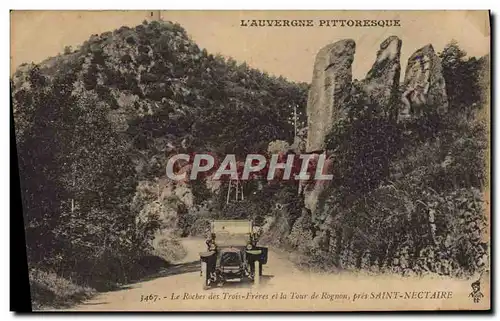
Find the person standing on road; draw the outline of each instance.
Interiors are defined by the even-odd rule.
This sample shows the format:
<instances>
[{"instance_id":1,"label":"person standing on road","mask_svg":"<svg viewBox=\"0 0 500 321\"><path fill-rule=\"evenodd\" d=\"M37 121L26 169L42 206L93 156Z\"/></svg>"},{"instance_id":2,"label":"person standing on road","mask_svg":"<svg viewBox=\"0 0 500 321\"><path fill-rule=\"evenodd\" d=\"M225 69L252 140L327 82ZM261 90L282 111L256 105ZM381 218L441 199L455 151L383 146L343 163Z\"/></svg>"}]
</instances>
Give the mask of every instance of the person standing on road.
<instances>
[{"instance_id":1,"label":"person standing on road","mask_svg":"<svg viewBox=\"0 0 500 321\"><path fill-rule=\"evenodd\" d=\"M211 233L210 236L210 238L205 241L207 242L205 242L209 251L212 249L215 249L216 244L215 241L216 237L215 233Z\"/></svg>"}]
</instances>

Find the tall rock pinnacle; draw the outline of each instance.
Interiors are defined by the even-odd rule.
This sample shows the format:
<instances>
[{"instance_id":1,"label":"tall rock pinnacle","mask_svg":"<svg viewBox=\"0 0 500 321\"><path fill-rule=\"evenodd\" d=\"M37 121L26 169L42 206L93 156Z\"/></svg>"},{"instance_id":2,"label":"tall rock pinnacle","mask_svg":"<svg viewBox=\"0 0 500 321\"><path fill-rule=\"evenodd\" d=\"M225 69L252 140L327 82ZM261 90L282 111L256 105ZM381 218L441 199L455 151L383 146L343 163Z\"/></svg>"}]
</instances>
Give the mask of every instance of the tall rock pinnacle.
<instances>
[{"instance_id":1,"label":"tall rock pinnacle","mask_svg":"<svg viewBox=\"0 0 500 321\"><path fill-rule=\"evenodd\" d=\"M371 101L384 109L386 113L393 117L397 117L397 107L400 100L399 85L401 70L400 59L402 42L397 36L391 36L382 42L376 56L375 62L363 81L361 83L363 90Z\"/></svg>"},{"instance_id":2,"label":"tall rock pinnacle","mask_svg":"<svg viewBox=\"0 0 500 321\"><path fill-rule=\"evenodd\" d=\"M326 46L319 51L316 57L314 66L312 82L308 98L307 109L308 123L307 152L321 150L325 149L325 138L332 128L335 119L341 116L344 112L342 105L349 98L352 79L352 63L354 59L355 47L355 42L350 39L345 39Z\"/></svg>"},{"instance_id":3,"label":"tall rock pinnacle","mask_svg":"<svg viewBox=\"0 0 500 321\"><path fill-rule=\"evenodd\" d=\"M402 99L404 106L401 115L403 118L411 115L418 116L423 112L423 108L434 108L440 113L446 112L448 108L448 102L445 82L442 71L442 67L440 59L435 52L432 45L428 44L414 53L409 59L405 74L404 85L404 91Z\"/></svg>"}]
</instances>

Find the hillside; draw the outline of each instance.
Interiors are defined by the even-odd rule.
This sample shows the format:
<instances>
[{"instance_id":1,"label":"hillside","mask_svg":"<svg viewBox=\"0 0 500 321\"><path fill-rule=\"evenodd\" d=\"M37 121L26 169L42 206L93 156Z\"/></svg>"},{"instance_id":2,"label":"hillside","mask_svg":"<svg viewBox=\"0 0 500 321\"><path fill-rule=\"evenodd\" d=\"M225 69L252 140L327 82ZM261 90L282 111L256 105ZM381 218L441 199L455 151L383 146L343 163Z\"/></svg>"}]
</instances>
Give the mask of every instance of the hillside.
<instances>
[{"instance_id":1,"label":"hillside","mask_svg":"<svg viewBox=\"0 0 500 321\"><path fill-rule=\"evenodd\" d=\"M203 185L180 188L163 185L167 156L175 152L210 152L216 155L231 153L239 155L267 150L268 142L275 140L293 141L293 124L289 119L294 107L304 108L308 85L292 83L281 77L274 77L229 58L211 54L199 48L178 24L153 21L133 28L123 27L115 31L93 36L75 50L66 47L65 53L40 63L20 66L12 78L12 95L30 268L53 272L79 283L105 289L117 282L131 281L140 274L139 260L146 255L158 255L167 261L183 254L175 240L178 234L177 221L183 208L200 204L207 192Z\"/></svg>"}]
</instances>

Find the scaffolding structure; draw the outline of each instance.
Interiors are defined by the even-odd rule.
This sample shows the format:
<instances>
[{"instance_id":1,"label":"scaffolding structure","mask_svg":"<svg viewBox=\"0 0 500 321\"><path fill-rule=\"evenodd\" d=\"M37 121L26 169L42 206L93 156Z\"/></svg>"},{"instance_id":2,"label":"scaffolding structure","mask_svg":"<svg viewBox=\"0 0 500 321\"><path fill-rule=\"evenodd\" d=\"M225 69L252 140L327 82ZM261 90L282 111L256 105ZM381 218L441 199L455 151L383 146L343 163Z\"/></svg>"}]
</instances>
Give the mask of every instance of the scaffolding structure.
<instances>
[{"instance_id":1,"label":"scaffolding structure","mask_svg":"<svg viewBox=\"0 0 500 321\"><path fill-rule=\"evenodd\" d=\"M230 179L228 182L228 188L227 193L226 204L229 204L231 197L233 186L234 184L234 197L235 201L242 200L244 200L244 194L243 183L239 181L241 180L239 178L235 179Z\"/></svg>"}]
</instances>

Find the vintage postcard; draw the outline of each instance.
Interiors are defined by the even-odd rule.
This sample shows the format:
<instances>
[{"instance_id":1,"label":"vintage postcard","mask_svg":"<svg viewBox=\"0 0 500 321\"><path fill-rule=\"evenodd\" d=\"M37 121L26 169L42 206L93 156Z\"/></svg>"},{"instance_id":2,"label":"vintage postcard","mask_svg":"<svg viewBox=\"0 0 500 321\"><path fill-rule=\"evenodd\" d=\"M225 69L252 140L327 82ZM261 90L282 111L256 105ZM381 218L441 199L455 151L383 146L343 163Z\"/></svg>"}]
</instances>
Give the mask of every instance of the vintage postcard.
<instances>
[{"instance_id":1,"label":"vintage postcard","mask_svg":"<svg viewBox=\"0 0 500 321\"><path fill-rule=\"evenodd\" d=\"M326 311L490 310L490 13L486 11L11 11L11 93L19 176L22 204L32 309L39 311Z\"/></svg>"}]
</instances>

